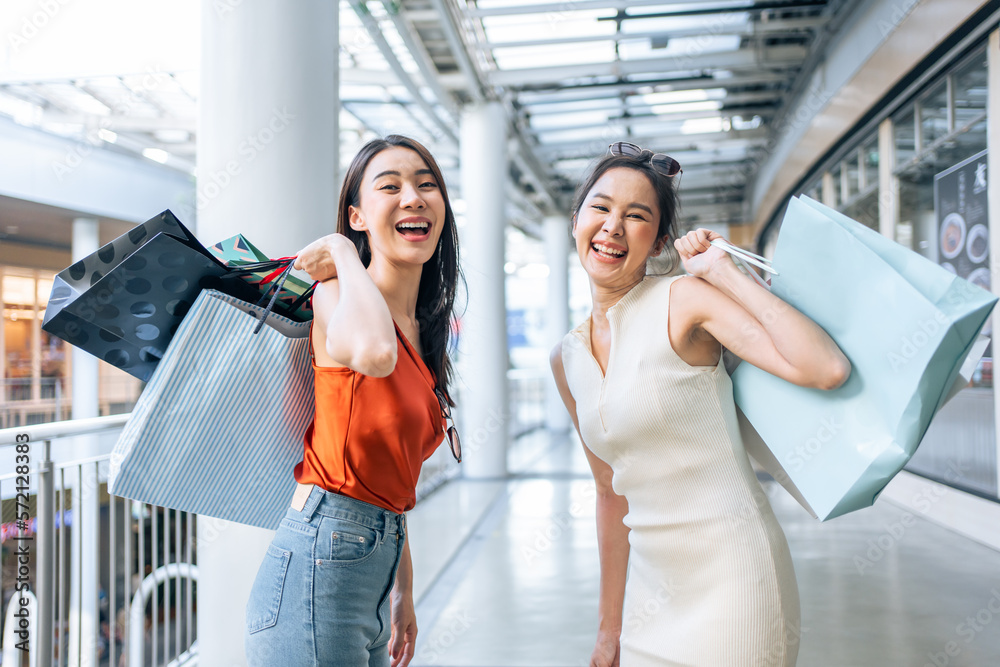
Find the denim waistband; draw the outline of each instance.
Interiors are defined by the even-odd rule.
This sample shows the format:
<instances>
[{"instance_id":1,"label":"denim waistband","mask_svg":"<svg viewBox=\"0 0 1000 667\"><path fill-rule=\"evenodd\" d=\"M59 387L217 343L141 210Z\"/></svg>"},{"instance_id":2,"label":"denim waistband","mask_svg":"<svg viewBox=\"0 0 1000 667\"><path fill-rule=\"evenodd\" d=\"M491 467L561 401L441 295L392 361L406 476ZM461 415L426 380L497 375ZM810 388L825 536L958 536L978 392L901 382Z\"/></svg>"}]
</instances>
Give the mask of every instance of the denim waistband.
<instances>
[{"instance_id":1,"label":"denim waistband","mask_svg":"<svg viewBox=\"0 0 1000 667\"><path fill-rule=\"evenodd\" d=\"M360 500L326 490L313 484L312 489L301 511L303 520L310 521L314 515L319 515L348 520L377 530L394 531L401 534L405 533L405 516Z\"/></svg>"}]
</instances>

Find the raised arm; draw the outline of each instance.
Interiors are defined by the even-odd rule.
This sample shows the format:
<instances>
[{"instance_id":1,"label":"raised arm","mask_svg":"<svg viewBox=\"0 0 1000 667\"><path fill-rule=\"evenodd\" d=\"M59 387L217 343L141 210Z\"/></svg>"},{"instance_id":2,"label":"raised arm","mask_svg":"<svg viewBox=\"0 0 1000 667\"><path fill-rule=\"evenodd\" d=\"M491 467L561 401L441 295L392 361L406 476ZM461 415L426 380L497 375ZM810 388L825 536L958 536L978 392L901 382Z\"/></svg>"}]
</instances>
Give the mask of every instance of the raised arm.
<instances>
[{"instance_id":1,"label":"raised arm","mask_svg":"<svg viewBox=\"0 0 1000 667\"><path fill-rule=\"evenodd\" d=\"M622 627L623 605L629 553L630 549L628 540L629 528L623 524L623 518L629 512L626 498L615 493L612 487L612 469L588 448L580 434L580 438L595 480L596 488L596 518L600 565L599 622L597 642L590 661L590 667L617 667L619 663L619 643ZM551 352L550 363L557 387L576 429L580 433L575 403L566 381L562 358L562 347L560 342Z\"/></svg>"},{"instance_id":2,"label":"raised arm","mask_svg":"<svg viewBox=\"0 0 1000 667\"><path fill-rule=\"evenodd\" d=\"M394 370L397 353L397 341L394 324L384 298L361 262L354 244L342 234L332 234L315 241L299 253L295 268L305 270L316 280L322 281L316 286L312 301L314 314L313 341L318 365L345 366L363 374L376 377L385 377Z\"/></svg>"},{"instance_id":3,"label":"raised arm","mask_svg":"<svg viewBox=\"0 0 1000 667\"><path fill-rule=\"evenodd\" d=\"M696 279L684 279L671 286L671 315L677 307L687 320L691 336L714 339L749 363L797 385L833 390L844 383L850 375L850 362L829 335L813 321L742 273L725 252L710 245L711 240L722 237L708 230L699 228L674 242L686 268Z\"/></svg>"}]
</instances>

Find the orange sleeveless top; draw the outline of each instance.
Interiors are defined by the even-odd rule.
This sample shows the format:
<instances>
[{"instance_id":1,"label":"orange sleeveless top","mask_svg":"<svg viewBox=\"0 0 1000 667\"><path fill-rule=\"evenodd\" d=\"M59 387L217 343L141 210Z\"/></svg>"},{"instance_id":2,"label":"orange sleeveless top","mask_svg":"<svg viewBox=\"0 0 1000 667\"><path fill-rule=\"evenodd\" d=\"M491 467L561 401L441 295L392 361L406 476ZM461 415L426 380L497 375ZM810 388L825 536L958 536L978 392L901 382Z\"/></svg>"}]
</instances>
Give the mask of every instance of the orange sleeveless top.
<instances>
[{"instance_id":1,"label":"orange sleeveless top","mask_svg":"<svg viewBox=\"0 0 1000 667\"><path fill-rule=\"evenodd\" d=\"M383 378L367 376L348 368L319 367L313 362L315 377L315 417L304 437L304 458L294 469L295 480L303 484L312 484L399 513L412 509L415 504L415 490L422 464L443 440L445 423L434 388L435 376L397 328L397 364L391 374Z\"/></svg>"}]
</instances>

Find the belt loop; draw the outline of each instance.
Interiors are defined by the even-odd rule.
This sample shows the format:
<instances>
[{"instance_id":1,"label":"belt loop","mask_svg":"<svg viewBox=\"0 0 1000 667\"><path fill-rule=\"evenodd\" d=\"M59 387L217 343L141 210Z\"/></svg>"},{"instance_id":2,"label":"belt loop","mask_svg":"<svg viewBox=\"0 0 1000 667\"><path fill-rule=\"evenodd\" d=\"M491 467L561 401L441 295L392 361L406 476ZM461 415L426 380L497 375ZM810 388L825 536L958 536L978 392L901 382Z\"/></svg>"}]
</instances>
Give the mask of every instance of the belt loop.
<instances>
[{"instance_id":1,"label":"belt loop","mask_svg":"<svg viewBox=\"0 0 1000 667\"><path fill-rule=\"evenodd\" d=\"M320 487L316 485L312 485L312 488L302 510L303 521L310 522L312 518L319 506L324 496L324 490Z\"/></svg>"}]
</instances>

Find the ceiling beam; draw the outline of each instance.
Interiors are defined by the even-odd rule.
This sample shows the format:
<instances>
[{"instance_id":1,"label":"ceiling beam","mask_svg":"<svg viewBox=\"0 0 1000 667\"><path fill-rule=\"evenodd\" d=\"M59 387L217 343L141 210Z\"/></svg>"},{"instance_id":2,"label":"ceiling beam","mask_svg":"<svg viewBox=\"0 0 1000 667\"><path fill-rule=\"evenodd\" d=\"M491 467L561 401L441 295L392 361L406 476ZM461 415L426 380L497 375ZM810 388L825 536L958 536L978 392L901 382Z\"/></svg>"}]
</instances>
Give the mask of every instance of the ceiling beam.
<instances>
[{"instance_id":1,"label":"ceiling beam","mask_svg":"<svg viewBox=\"0 0 1000 667\"><path fill-rule=\"evenodd\" d=\"M750 68L785 67L791 69L800 64L809 51L803 46L777 46L759 49L742 49L734 51L709 53L696 55L680 54L670 57L629 60L590 64L503 70L498 70L488 73L488 80L493 85L517 88L526 85L606 76L616 77L647 73L659 73L671 71L685 71Z\"/></svg>"},{"instance_id":2,"label":"ceiling beam","mask_svg":"<svg viewBox=\"0 0 1000 667\"><path fill-rule=\"evenodd\" d=\"M551 37L547 39L541 39L489 42L477 45L479 49L485 51L500 48L521 48L586 43L595 43L612 41L619 42L654 39L672 40L681 38L726 35L734 35L746 38L770 36L777 34L814 30L826 23L827 19L816 17L806 17L762 22L757 21L733 23L728 27L724 22L706 21L705 25L668 31L648 31L629 33L618 32L601 35L584 35L565 37Z\"/></svg>"},{"instance_id":3,"label":"ceiling beam","mask_svg":"<svg viewBox=\"0 0 1000 667\"><path fill-rule=\"evenodd\" d=\"M194 134L197 130L197 118L185 117L142 117L119 115L103 115L80 113L65 113L53 111L44 111L41 118L41 123L75 124L84 126L103 127L114 132L147 132L151 133L161 130L184 130Z\"/></svg>"},{"instance_id":4,"label":"ceiling beam","mask_svg":"<svg viewBox=\"0 0 1000 667\"><path fill-rule=\"evenodd\" d=\"M600 10L604 9L621 10L645 6L690 5L692 0L576 0L571 2L543 3L532 5L516 5L503 7L483 8L469 7L462 12L470 18L483 18L493 16L504 16L553 13L563 15L568 12Z\"/></svg>"},{"instance_id":5,"label":"ceiling beam","mask_svg":"<svg viewBox=\"0 0 1000 667\"><path fill-rule=\"evenodd\" d=\"M736 88L787 82L788 76L776 73L761 72L756 74L739 75L727 78L703 77L622 82L610 84L576 85L567 85L557 82L546 90L521 90L516 93L516 101L522 105L564 103L583 100L612 98L624 94L637 94L651 88L656 92L664 92L713 88Z\"/></svg>"},{"instance_id":6,"label":"ceiling beam","mask_svg":"<svg viewBox=\"0 0 1000 667\"><path fill-rule=\"evenodd\" d=\"M716 100L709 99L703 100L691 100L683 102L668 102L660 104L639 104L625 105L630 112L649 113L653 107L668 107L675 104L687 104L704 101L718 101L726 105L751 104L770 102L781 98L783 91L775 90L746 93L735 93ZM523 107L522 114L529 117L534 117L583 113L608 110L620 110L624 107L621 97L609 97L601 100L604 104L591 106L581 109L573 109L573 105L569 103L554 108L534 110L533 105ZM641 94L635 94L633 98L640 98Z\"/></svg>"},{"instance_id":7,"label":"ceiling beam","mask_svg":"<svg viewBox=\"0 0 1000 667\"><path fill-rule=\"evenodd\" d=\"M412 78L405 70L384 36L378 23L370 13L363 0L348 0L369 36L375 44L395 75L399 83L405 87L416 104L433 124L445 139L454 144L458 144L458 138L453 129L453 124L442 119L428 101L423 97Z\"/></svg>"},{"instance_id":8,"label":"ceiling beam","mask_svg":"<svg viewBox=\"0 0 1000 667\"><path fill-rule=\"evenodd\" d=\"M665 152L681 150L697 151L705 144L712 144L712 148L752 145L766 142L768 138L768 130L764 127L751 130L733 130L726 132L717 132L647 136L622 137L621 140L627 140L657 152ZM595 138L595 141L570 141L546 143L539 146L539 153L547 158L592 157L596 154L606 151L609 140Z\"/></svg>"},{"instance_id":9,"label":"ceiling beam","mask_svg":"<svg viewBox=\"0 0 1000 667\"><path fill-rule=\"evenodd\" d=\"M83 76L76 74L57 74L41 77L34 76L28 77L9 75L0 76L0 88L9 85L47 84L62 84L75 85L79 82L86 83L96 79L105 79L132 76L131 74L122 75L116 74L98 74ZM395 75L389 70L376 70L356 68L340 68L340 79L341 83L364 85L392 86L400 84ZM182 72L162 72L169 76L186 73ZM149 73L137 73L140 75Z\"/></svg>"},{"instance_id":10,"label":"ceiling beam","mask_svg":"<svg viewBox=\"0 0 1000 667\"><path fill-rule=\"evenodd\" d=\"M554 133L605 128L609 127L627 132L639 125L648 125L652 123L664 123L664 131L679 131L683 122L690 120L737 116L768 115L769 109L753 108L735 108L720 110L716 109L658 114L654 113L642 113L625 116L608 117L604 122L595 122L564 126L542 127L532 127L531 131L537 136Z\"/></svg>"},{"instance_id":11,"label":"ceiling beam","mask_svg":"<svg viewBox=\"0 0 1000 667\"><path fill-rule=\"evenodd\" d=\"M457 119L458 109L453 98L443 87L439 82L437 70L425 46L415 33L413 26L406 18L405 14L398 2L394 0L382 0L382 4L397 33L402 40L404 45L416 64L426 85L431 89L440 104L445 107L453 122Z\"/></svg>"},{"instance_id":12,"label":"ceiling beam","mask_svg":"<svg viewBox=\"0 0 1000 667\"><path fill-rule=\"evenodd\" d=\"M464 89L474 101L480 102L486 99L483 88L483 81L479 71L472 59L459 30L457 19L452 10L453 3L442 0L430 0L432 5L437 12L436 20L445 34L447 42L461 73L461 78L465 85L453 86L451 87ZM440 76L442 85L446 85L443 76Z\"/></svg>"},{"instance_id":13,"label":"ceiling beam","mask_svg":"<svg viewBox=\"0 0 1000 667\"><path fill-rule=\"evenodd\" d=\"M748 155L728 157L713 157L709 151L699 153L681 152L675 152L670 155L678 160L686 172L694 167L736 167L744 165L748 159ZM578 174L581 170L577 167L564 166L558 162L554 165L554 171L560 174Z\"/></svg>"}]
</instances>

